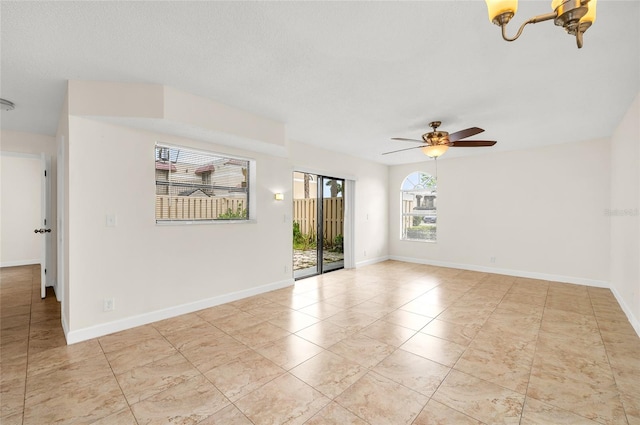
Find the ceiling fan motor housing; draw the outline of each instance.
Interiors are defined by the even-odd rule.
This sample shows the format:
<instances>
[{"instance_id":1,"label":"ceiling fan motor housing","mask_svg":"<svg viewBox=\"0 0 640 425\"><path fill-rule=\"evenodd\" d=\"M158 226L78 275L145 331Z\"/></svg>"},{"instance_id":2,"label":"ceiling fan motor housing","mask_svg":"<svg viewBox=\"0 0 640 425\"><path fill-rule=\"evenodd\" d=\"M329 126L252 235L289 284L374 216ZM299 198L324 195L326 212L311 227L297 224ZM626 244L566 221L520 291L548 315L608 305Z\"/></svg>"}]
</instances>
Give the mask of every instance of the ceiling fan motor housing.
<instances>
[{"instance_id":1,"label":"ceiling fan motor housing","mask_svg":"<svg viewBox=\"0 0 640 425\"><path fill-rule=\"evenodd\" d=\"M423 140L428 144L433 146L440 145L449 144L449 133L444 131L435 131L427 133L422 135Z\"/></svg>"}]
</instances>

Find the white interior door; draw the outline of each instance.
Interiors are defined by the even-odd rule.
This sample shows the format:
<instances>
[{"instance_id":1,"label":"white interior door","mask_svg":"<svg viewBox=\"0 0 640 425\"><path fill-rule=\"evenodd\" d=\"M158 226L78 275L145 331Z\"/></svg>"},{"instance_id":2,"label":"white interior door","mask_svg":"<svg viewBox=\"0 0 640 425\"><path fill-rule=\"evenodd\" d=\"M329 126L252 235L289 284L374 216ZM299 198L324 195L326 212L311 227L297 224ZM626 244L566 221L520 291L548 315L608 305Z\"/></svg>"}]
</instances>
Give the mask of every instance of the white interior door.
<instances>
[{"instance_id":1,"label":"white interior door","mask_svg":"<svg viewBox=\"0 0 640 425\"><path fill-rule=\"evenodd\" d=\"M50 174L49 170L50 166L50 161L46 155L42 152L41 157L42 168L41 183L41 227L34 230L39 233L41 237L41 298L45 298L46 294L47 279L48 249L50 242L51 236L50 210L49 206L50 202Z\"/></svg>"}]
</instances>

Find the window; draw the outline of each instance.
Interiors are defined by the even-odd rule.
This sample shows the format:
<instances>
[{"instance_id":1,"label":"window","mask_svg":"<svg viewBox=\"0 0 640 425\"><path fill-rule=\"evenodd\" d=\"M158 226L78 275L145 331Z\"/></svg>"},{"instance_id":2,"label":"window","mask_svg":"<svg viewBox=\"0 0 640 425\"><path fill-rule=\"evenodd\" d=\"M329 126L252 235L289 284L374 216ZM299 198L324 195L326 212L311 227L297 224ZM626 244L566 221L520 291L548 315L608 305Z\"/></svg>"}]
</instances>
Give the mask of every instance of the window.
<instances>
[{"instance_id":1,"label":"window","mask_svg":"<svg viewBox=\"0 0 640 425\"><path fill-rule=\"evenodd\" d=\"M155 177L156 193L155 214L157 223L170 222L199 222L233 220L249 220L249 179L252 166L251 160L198 151L188 148L156 144L155 149Z\"/></svg>"},{"instance_id":2,"label":"window","mask_svg":"<svg viewBox=\"0 0 640 425\"><path fill-rule=\"evenodd\" d=\"M428 174L420 172L414 172L405 178L401 187L401 240L427 241L436 242L436 222L437 217L436 210L437 204L436 179L432 176Z\"/></svg>"}]
</instances>

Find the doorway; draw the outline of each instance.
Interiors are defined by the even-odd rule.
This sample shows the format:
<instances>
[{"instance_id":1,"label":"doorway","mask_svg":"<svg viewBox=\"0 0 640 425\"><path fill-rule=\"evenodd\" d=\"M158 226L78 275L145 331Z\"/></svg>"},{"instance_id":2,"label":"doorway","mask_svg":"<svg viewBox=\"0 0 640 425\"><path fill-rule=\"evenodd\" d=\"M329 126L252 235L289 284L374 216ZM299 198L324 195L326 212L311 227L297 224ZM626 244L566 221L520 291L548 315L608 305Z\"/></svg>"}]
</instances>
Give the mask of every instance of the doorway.
<instances>
[{"instance_id":1,"label":"doorway","mask_svg":"<svg viewBox=\"0 0 640 425\"><path fill-rule=\"evenodd\" d=\"M293 233L294 279L299 279L324 273L344 268L344 209L345 183L344 179L295 171L293 175L293 222Z\"/></svg>"}]
</instances>

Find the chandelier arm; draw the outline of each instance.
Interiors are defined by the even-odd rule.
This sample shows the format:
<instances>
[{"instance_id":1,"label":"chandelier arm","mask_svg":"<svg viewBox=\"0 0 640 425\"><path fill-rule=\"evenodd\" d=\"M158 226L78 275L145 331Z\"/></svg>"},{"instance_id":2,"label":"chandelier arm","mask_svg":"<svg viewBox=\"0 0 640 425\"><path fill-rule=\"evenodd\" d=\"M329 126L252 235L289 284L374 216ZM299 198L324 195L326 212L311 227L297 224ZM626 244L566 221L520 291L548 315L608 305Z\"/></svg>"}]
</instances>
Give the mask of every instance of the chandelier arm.
<instances>
[{"instance_id":1,"label":"chandelier arm","mask_svg":"<svg viewBox=\"0 0 640 425\"><path fill-rule=\"evenodd\" d=\"M519 38L523 31L525 26L529 24L533 24L553 19L555 19L557 16L556 12L536 16L524 22L520 27L515 36L511 38L507 36L506 31L506 26L508 22L504 22L501 26L503 39L510 42L515 40Z\"/></svg>"}]
</instances>

